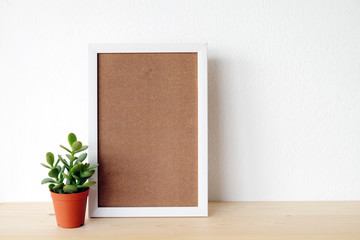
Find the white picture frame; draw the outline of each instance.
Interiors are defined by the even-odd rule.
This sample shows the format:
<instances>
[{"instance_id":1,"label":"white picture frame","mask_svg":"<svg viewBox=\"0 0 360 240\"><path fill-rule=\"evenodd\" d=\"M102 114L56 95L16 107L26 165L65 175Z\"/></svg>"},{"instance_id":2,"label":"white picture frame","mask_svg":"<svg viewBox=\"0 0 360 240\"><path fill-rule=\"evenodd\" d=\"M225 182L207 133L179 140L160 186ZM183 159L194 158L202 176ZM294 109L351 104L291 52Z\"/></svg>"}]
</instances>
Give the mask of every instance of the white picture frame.
<instances>
[{"instance_id":1,"label":"white picture frame","mask_svg":"<svg viewBox=\"0 0 360 240\"><path fill-rule=\"evenodd\" d=\"M198 207L98 207L98 183L90 188L89 201L89 216L92 217L202 217L208 216L208 121L207 78L207 44L203 43L195 43L193 44L89 44L89 151L89 161L92 165L98 163L98 108L98 91L97 87L98 79L98 54L103 53L156 53L193 52L197 53L198 59ZM98 177L96 172L90 180L97 181Z\"/></svg>"}]
</instances>

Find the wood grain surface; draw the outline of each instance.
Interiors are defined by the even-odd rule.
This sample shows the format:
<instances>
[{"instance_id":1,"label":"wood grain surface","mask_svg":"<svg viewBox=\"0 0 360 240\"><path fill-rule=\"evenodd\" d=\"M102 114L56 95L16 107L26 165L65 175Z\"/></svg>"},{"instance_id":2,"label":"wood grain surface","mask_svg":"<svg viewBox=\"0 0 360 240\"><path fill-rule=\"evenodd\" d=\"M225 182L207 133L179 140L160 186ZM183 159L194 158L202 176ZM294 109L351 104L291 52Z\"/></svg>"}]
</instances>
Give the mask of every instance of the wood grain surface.
<instances>
[{"instance_id":1,"label":"wood grain surface","mask_svg":"<svg viewBox=\"0 0 360 240\"><path fill-rule=\"evenodd\" d=\"M245 239L249 240L258 239L332 239L337 240L360 239L360 202L210 202L209 207L209 217L205 218L98 218L86 219L84 226L74 229L64 229L57 226L51 203L0 203L0 239L133 239L154 239L158 240L167 239Z\"/></svg>"}]
</instances>

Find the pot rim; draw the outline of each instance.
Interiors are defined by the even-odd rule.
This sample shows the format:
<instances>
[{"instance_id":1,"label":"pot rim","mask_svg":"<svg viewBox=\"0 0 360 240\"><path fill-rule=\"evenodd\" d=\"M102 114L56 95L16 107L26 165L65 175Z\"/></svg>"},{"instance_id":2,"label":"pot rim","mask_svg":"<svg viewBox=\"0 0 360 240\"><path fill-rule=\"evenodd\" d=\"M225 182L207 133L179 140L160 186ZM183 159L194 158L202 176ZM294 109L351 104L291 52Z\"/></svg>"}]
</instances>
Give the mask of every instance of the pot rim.
<instances>
[{"instance_id":1,"label":"pot rim","mask_svg":"<svg viewBox=\"0 0 360 240\"><path fill-rule=\"evenodd\" d=\"M50 193L58 195L70 195L81 194L89 191L90 189L88 186L87 189L85 191L76 193L57 193L50 190L49 189Z\"/></svg>"},{"instance_id":2,"label":"pot rim","mask_svg":"<svg viewBox=\"0 0 360 240\"><path fill-rule=\"evenodd\" d=\"M89 187L86 191L78 193L72 193L62 194L53 192L49 190L51 194L52 199L68 201L77 200L86 199L89 194Z\"/></svg>"}]
</instances>

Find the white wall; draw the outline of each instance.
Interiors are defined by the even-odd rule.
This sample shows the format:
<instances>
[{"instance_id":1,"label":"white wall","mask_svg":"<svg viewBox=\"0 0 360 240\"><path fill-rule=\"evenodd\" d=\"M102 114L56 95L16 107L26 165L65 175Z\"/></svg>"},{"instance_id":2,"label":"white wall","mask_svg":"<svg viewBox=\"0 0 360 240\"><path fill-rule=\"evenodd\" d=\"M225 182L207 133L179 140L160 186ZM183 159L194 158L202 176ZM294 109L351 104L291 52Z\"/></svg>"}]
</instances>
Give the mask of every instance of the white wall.
<instances>
[{"instance_id":1,"label":"white wall","mask_svg":"<svg viewBox=\"0 0 360 240\"><path fill-rule=\"evenodd\" d=\"M88 137L88 67L87 44L91 42L145 43L162 42L209 42L209 200L242 201L261 200L360 200L360 1L275 0L271 1L211 1L171 0L149 1L132 0L120 1L71 0L61 1L35 0L0 0L0 146L1 152L0 201L50 201L49 192L39 183L48 173L38 163L44 160L46 151L60 152L59 143L65 144L67 133L74 130L85 143Z\"/></svg>"}]
</instances>

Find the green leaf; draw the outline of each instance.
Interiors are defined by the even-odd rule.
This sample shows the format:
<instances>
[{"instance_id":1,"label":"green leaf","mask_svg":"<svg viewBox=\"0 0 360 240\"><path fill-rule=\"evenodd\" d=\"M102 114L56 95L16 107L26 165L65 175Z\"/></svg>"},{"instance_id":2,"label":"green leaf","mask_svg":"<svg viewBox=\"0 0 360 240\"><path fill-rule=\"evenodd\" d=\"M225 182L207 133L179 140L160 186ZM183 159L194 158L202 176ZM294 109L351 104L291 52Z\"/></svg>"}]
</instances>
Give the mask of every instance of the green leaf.
<instances>
[{"instance_id":1,"label":"green leaf","mask_svg":"<svg viewBox=\"0 0 360 240\"><path fill-rule=\"evenodd\" d=\"M64 149L70 153L73 153L71 151L62 145L59 146Z\"/></svg>"},{"instance_id":2,"label":"green leaf","mask_svg":"<svg viewBox=\"0 0 360 240\"><path fill-rule=\"evenodd\" d=\"M53 190L55 190L63 187L64 185L64 183L61 183L53 187Z\"/></svg>"},{"instance_id":3,"label":"green leaf","mask_svg":"<svg viewBox=\"0 0 360 240\"><path fill-rule=\"evenodd\" d=\"M79 186L85 183L88 179L80 179L82 180L78 182L77 186Z\"/></svg>"},{"instance_id":4,"label":"green leaf","mask_svg":"<svg viewBox=\"0 0 360 240\"><path fill-rule=\"evenodd\" d=\"M69 164L66 160L61 157L61 155L58 155L59 158L62 163L68 168L69 168Z\"/></svg>"},{"instance_id":5,"label":"green leaf","mask_svg":"<svg viewBox=\"0 0 360 240\"><path fill-rule=\"evenodd\" d=\"M43 163L39 163L46 168L51 169L51 167Z\"/></svg>"},{"instance_id":6,"label":"green leaf","mask_svg":"<svg viewBox=\"0 0 360 240\"><path fill-rule=\"evenodd\" d=\"M77 142L77 138L75 134L73 133L69 133L68 137L68 141L71 147L72 145L76 140Z\"/></svg>"},{"instance_id":7,"label":"green leaf","mask_svg":"<svg viewBox=\"0 0 360 240\"><path fill-rule=\"evenodd\" d=\"M75 141L71 146L73 151L75 151L81 149L82 145L83 144L79 141Z\"/></svg>"},{"instance_id":8,"label":"green leaf","mask_svg":"<svg viewBox=\"0 0 360 240\"><path fill-rule=\"evenodd\" d=\"M74 179L79 180L80 178L80 177L72 173L71 174L71 175Z\"/></svg>"},{"instance_id":9,"label":"green leaf","mask_svg":"<svg viewBox=\"0 0 360 240\"><path fill-rule=\"evenodd\" d=\"M91 166L88 168L88 170L92 170L97 168L99 165L100 164L95 164Z\"/></svg>"},{"instance_id":10,"label":"green leaf","mask_svg":"<svg viewBox=\"0 0 360 240\"><path fill-rule=\"evenodd\" d=\"M89 187L95 184L97 182L93 181L90 181L86 183L77 187L81 188Z\"/></svg>"},{"instance_id":11,"label":"green leaf","mask_svg":"<svg viewBox=\"0 0 360 240\"><path fill-rule=\"evenodd\" d=\"M87 153L84 153L82 154L78 157L78 161L82 162L86 159L87 155Z\"/></svg>"},{"instance_id":12,"label":"green leaf","mask_svg":"<svg viewBox=\"0 0 360 240\"><path fill-rule=\"evenodd\" d=\"M54 179L50 178L46 178L42 180L41 184L52 183L56 183L56 181Z\"/></svg>"},{"instance_id":13,"label":"green leaf","mask_svg":"<svg viewBox=\"0 0 360 240\"><path fill-rule=\"evenodd\" d=\"M54 184L49 184L48 187L52 192L54 186L56 185Z\"/></svg>"},{"instance_id":14,"label":"green leaf","mask_svg":"<svg viewBox=\"0 0 360 240\"><path fill-rule=\"evenodd\" d=\"M71 180L66 179L68 180L66 180L66 185L70 185L71 184Z\"/></svg>"},{"instance_id":15,"label":"green leaf","mask_svg":"<svg viewBox=\"0 0 360 240\"><path fill-rule=\"evenodd\" d=\"M54 166L57 167L60 160L61 159L58 159Z\"/></svg>"},{"instance_id":16,"label":"green leaf","mask_svg":"<svg viewBox=\"0 0 360 240\"><path fill-rule=\"evenodd\" d=\"M84 165L81 163L78 164L73 167L72 168L70 171L72 173L76 173L81 171Z\"/></svg>"},{"instance_id":17,"label":"green leaf","mask_svg":"<svg viewBox=\"0 0 360 240\"><path fill-rule=\"evenodd\" d=\"M65 177L61 174L60 173L58 182L63 182L64 178Z\"/></svg>"},{"instance_id":18,"label":"green leaf","mask_svg":"<svg viewBox=\"0 0 360 240\"><path fill-rule=\"evenodd\" d=\"M73 193L79 190L78 189L76 186L72 185L65 185L67 186L63 187L64 192L69 193Z\"/></svg>"},{"instance_id":19,"label":"green leaf","mask_svg":"<svg viewBox=\"0 0 360 240\"><path fill-rule=\"evenodd\" d=\"M70 155L71 154L66 154L66 157L71 161L75 160L76 159L78 158Z\"/></svg>"},{"instance_id":20,"label":"green leaf","mask_svg":"<svg viewBox=\"0 0 360 240\"><path fill-rule=\"evenodd\" d=\"M63 172L62 174L66 179L71 180L72 180L71 176L68 175Z\"/></svg>"},{"instance_id":21,"label":"green leaf","mask_svg":"<svg viewBox=\"0 0 360 240\"><path fill-rule=\"evenodd\" d=\"M74 153L78 153L83 151L87 149L88 147L89 146L85 145L83 146L78 150L74 151Z\"/></svg>"},{"instance_id":22,"label":"green leaf","mask_svg":"<svg viewBox=\"0 0 360 240\"><path fill-rule=\"evenodd\" d=\"M91 170L89 171L81 172L80 176L83 178L90 178L95 172L95 170Z\"/></svg>"},{"instance_id":23,"label":"green leaf","mask_svg":"<svg viewBox=\"0 0 360 240\"><path fill-rule=\"evenodd\" d=\"M56 168L54 168L50 170L48 174L49 178L50 177L56 178L58 175L59 174L59 170Z\"/></svg>"},{"instance_id":24,"label":"green leaf","mask_svg":"<svg viewBox=\"0 0 360 240\"><path fill-rule=\"evenodd\" d=\"M63 166L61 169L60 173L59 182L63 182L64 178L63 174L65 170L66 166Z\"/></svg>"},{"instance_id":25,"label":"green leaf","mask_svg":"<svg viewBox=\"0 0 360 240\"><path fill-rule=\"evenodd\" d=\"M51 166L53 166L54 161L54 157L53 153L49 152L47 153L46 154L46 159L47 163Z\"/></svg>"},{"instance_id":26,"label":"green leaf","mask_svg":"<svg viewBox=\"0 0 360 240\"><path fill-rule=\"evenodd\" d=\"M57 166L56 169L57 167L59 174L61 171L61 166Z\"/></svg>"}]
</instances>

